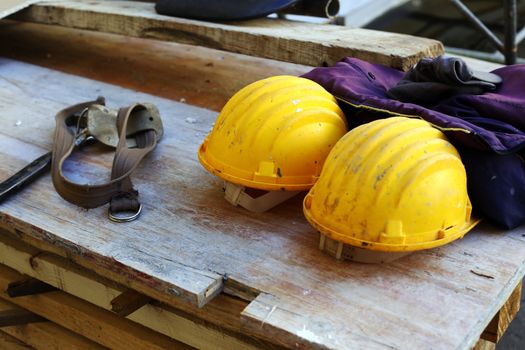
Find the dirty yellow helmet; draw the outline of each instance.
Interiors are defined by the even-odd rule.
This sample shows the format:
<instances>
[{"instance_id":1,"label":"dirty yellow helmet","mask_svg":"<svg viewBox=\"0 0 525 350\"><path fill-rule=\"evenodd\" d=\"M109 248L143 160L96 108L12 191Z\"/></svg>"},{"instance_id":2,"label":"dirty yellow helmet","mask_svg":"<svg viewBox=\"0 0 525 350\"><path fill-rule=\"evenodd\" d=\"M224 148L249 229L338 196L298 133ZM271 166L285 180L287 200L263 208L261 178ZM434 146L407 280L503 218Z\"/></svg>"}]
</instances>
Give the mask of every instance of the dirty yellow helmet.
<instances>
[{"instance_id":1,"label":"dirty yellow helmet","mask_svg":"<svg viewBox=\"0 0 525 350\"><path fill-rule=\"evenodd\" d=\"M384 261L413 251L440 246L460 238L478 222L471 219L471 206L468 196L465 170L457 151L447 140L444 134L423 120L395 117L375 121L361 126L347 133L336 145L328 157L319 179L304 200L304 212L307 219L321 234L321 249L330 250L339 258L343 257L361 261ZM385 252L374 256L370 251Z\"/></svg>"},{"instance_id":2,"label":"dirty yellow helmet","mask_svg":"<svg viewBox=\"0 0 525 350\"><path fill-rule=\"evenodd\" d=\"M310 80L292 76L276 76L255 82L243 88L230 99L219 115L212 130L199 148L199 160L206 169L229 183L237 186L269 191L300 191L309 189L316 181L320 173L326 157L334 145L347 131L346 120L334 97L318 84Z\"/></svg>"}]
</instances>

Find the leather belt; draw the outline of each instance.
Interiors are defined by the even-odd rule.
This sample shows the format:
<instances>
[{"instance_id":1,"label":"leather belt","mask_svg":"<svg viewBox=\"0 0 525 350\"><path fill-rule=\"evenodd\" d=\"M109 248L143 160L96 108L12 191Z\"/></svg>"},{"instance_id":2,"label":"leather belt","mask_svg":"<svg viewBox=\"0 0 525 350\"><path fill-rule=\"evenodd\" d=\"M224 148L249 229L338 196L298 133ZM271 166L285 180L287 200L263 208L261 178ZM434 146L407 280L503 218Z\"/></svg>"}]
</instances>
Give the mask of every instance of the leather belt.
<instances>
[{"instance_id":1,"label":"leather belt","mask_svg":"<svg viewBox=\"0 0 525 350\"><path fill-rule=\"evenodd\" d=\"M100 96L97 100L73 105L59 112L56 116L56 126L53 145L51 170L53 183L56 190L62 198L72 203L85 208L94 208L109 202L110 206L108 211L109 217L112 221L121 222L131 221L137 218L140 214L142 207L138 199L138 192L134 188L130 177L143 158L153 150L163 134L163 128L159 113L156 107L150 104L136 104L115 110L105 107L105 101ZM95 139L115 149L110 181L100 184L93 185L79 184L71 181L63 175L62 168L66 159L86 141L91 139Z\"/></svg>"}]
</instances>

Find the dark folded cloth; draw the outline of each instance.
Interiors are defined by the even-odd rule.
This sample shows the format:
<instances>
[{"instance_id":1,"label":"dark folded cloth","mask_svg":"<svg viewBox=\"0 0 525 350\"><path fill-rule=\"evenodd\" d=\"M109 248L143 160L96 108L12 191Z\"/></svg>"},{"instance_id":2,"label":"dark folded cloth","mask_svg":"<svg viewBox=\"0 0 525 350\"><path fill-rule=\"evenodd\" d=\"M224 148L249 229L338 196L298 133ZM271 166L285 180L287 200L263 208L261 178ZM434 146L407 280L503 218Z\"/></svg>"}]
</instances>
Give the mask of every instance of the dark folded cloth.
<instances>
[{"instance_id":1,"label":"dark folded cloth","mask_svg":"<svg viewBox=\"0 0 525 350\"><path fill-rule=\"evenodd\" d=\"M216 20L220 21L235 20L242 20L263 17L283 9L299 1L297 0L242 0L244 1L231 0L158 0L155 8L157 13L165 15L202 20Z\"/></svg>"},{"instance_id":2,"label":"dark folded cloth","mask_svg":"<svg viewBox=\"0 0 525 350\"><path fill-rule=\"evenodd\" d=\"M440 56L433 59L427 58L423 59L415 66L404 75L397 85L389 89L387 93L388 97L404 102L409 102L428 107L433 106L442 101L455 95L466 94L481 94L488 91L494 91L497 84L501 83L501 78L495 74L473 71L461 58Z\"/></svg>"},{"instance_id":3,"label":"dark folded cloth","mask_svg":"<svg viewBox=\"0 0 525 350\"><path fill-rule=\"evenodd\" d=\"M462 148L458 149L467 172L468 191L475 210L479 213L483 213L485 217L505 228L514 228L525 221L525 163L520 153L504 155L499 155Z\"/></svg>"}]
</instances>

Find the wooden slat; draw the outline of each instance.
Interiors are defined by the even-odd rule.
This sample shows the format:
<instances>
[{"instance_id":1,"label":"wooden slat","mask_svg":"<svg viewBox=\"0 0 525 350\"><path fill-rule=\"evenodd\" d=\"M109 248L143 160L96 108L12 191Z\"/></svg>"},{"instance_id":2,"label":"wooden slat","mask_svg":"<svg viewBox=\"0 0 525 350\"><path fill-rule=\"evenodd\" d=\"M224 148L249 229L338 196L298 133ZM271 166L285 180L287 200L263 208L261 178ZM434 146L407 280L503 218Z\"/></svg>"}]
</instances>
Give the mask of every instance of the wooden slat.
<instances>
[{"instance_id":1,"label":"wooden slat","mask_svg":"<svg viewBox=\"0 0 525 350\"><path fill-rule=\"evenodd\" d=\"M59 325L109 348L125 350L134 349L190 349L185 345L130 321L122 318L110 312L99 308L77 298L59 291L39 295L14 298L9 298L5 292L0 292L0 298L40 315ZM0 266L0 290L4 291L9 283L22 277L19 273L4 266Z\"/></svg>"},{"instance_id":2,"label":"wooden slat","mask_svg":"<svg viewBox=\"0 0 525 350\"><path fill-rule=\"evenodd\" d=\"M260 79L275 75L300 75L310 71L311 67L225 52L202 47L165 42L55 26L4 20L0 22L0 55L65 72L78 75L166 98L219 111L232 95L246 85ZM235 77L231 76L231 71L235 71Z\"/></svg>"},{"instance_id":3,"label":"wooden slat","mask_svg":"<svg viewBox=\"0 0 525 350\"><path fill-rule=\"evenodd\" d=\"M0 310L0 328L12 326L17 325L21 325L39 322L46 322L45 319L33 313L26 310L20 309L11 309L7 310Z\"/></svg>"},{"instance_id":4,"label":"wooden slat","mask_svg":"<svg viewBox=\"0 0 525 350\"><path fill-rule=\"evenodd\" d=\"M109 302L111 305L111 310L117 314L123 317L127 316L136 311L140 308L146 305L153 300L149 297L144 295L133 290L127 290Z\"/></svg>"},{"instance_id":5,"label":"wooden slat","mask_svg":"<svg viewBox=\"0 0 525 350\"><path fill-rule=\"evenodd\" d=\"M38 350L58 350L62 349L66 350L101 350L108 349L51 322L35 323L22 326L3 327L1 331L6 333L26 344L33 347ZM16 308L15 305L0 298L0 310L7 310Z\"/></svg>"},{"instance_id":6,"label":"wooden slat","mask_svg":"<svg viewBox=\"0 0 525 350\"><path fill-rule=\"evenodd\" d=\"M0 205L0 225L19 238L43 249L53 251L126 286L174 306L185 300L168 291L175 286L186 290L193 281L181 279L177 273L179 266L220 275L225 291L248 299L261 293L245 311L240 328L248 334L291 347L298 343L313 348L369 347L388 348L427 348L429 344L438 349L470 349L497 311L505 302L525 272L523 257L525 242L523 227L504 233L484 224L459 240L440 248L412 254L390 264L370 265L337 262L317 249L317 234L303 218L301 198L297 197L267 213L255 214L230 206L222 197L219 181L204 171L196 159L196 151L215 119L216 113L148 95L3 59L0 63L0 110L4 125L0 132L1 175L6 176L36 155L50 148L54 113L66 105L104 93L110 97L110 105L123 105L136 101L149 101L159 106L165 124L166 136L133 177L146 210L139 220L124 226L107 222L105 208L84 211L62 200L54 191L49 177L44 177L15 196ZM88 166L81 167L76 161L71 162L72 175L96 179L106 174L101 168L110 165L112 155L101 151L83 157ZM435 308L437 299L443 307ZM189 115L196 121L187 122Z\"/></svg>"},{"instance_id":7,"label":"wooden slat","mask_svg":"<svg viewBox=\"0 0 525 350\"><path fill-rule=\"evenodd\" d=\"M502 307L497 313L494 317L481 336L482 338L491 342L496 343L499 341L518 312L520 308L521 295L522 291L522 282L520 282L514 290L509 298Z\"/></svg>"},{"instance_id":8,"label":"wooden slat","mask_svg":"<svg viewBox=\"0 0 525 350\"><path fill-rule=\"evenodd\" d=\"M434 40L398 34L345 27L267 19L262 19L230 24L204 22L164 16L155 14L153 3L126 1L68 0L70 1L44 2L33 6L15 18L24 20L101 31L138 37L144 37L202 46L217 49L313 66L331 65L348 55L405 70L409 68L423 57L443 54L443 47L441 43Z\"/></svg>"},{"instance_id":9,"label":"wooden slat","mask_svg":"<svg viewBox=\"0 0 525 350\"><path fill-rule=\"evenodd\" d=\"M0 263L28 275L42 280L66 292L107 310L113 310L118 305L119 315L124 314L134 321L158 332L200 349L239 349L254 350L256 347L249 343L229 335L215 327L207 327L204 322L187 319L174 312L152 305L143 305L143 301L150 299L139 293L128 290L124 291L124 288L97 276L56 256L48 254L39 254L34 248L16 242L6 237L0 237ZM218 326L224 325L226 319L222 318ZM239 313L232 313L232 317L241 317ZM134 308L138 304L141 308Z\"/></svg>"},{"instance_id":10,"label":"wooden slat","mask_svg":"<svg viewBox=\"0 0 525 350\"><path fill-rule=\"evenodd\" d=\"M5 350L34 350L34 348L33 348L10 335L0 330L0 349Z\"/></svg>"}]
</instances>

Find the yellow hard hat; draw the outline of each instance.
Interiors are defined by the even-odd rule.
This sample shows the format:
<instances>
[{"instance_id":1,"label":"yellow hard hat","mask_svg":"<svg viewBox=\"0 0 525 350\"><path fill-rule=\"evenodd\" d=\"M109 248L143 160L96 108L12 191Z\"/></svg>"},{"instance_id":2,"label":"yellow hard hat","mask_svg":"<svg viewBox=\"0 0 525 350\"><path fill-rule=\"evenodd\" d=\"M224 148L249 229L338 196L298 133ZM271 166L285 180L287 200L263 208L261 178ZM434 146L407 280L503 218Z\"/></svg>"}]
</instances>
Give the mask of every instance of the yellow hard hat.
<instances>
[{"instance_id":1,"label":"yellow hard hat","mask_svg":"<svg viewBox=\"0 0 525 350\"><path fill-rule=\"evenodd\" d=\"M316 181L320 173L326 157L334 145L347 131L346 120L334 97L318 84L310 80L292 76L275 76L252 83L243 88L232 97L221 111L212 130L200 147L198 154L200 163L209 171L228 182L251 188L270 191L280 190L293 191L309 189Z\"/></svg>"},{"instance_id":2,"label":"yellow hard hat","mask_svg":"<svg viewBox=\"0 0 525 350\"><path fill-rule=\"evenodd\" d=\"M407 252L436 247L460 238L478 222L471 219L471 206L468 196L465 170L457 151L447 140L444 134L423 120L400 117L393 117L375 121L358 127L346 134L335 146L326 160L320 178L304 199L304 213L307 219L324 237L344 244L369 250L384 252Z\"/></svg>"}]
</instances>

